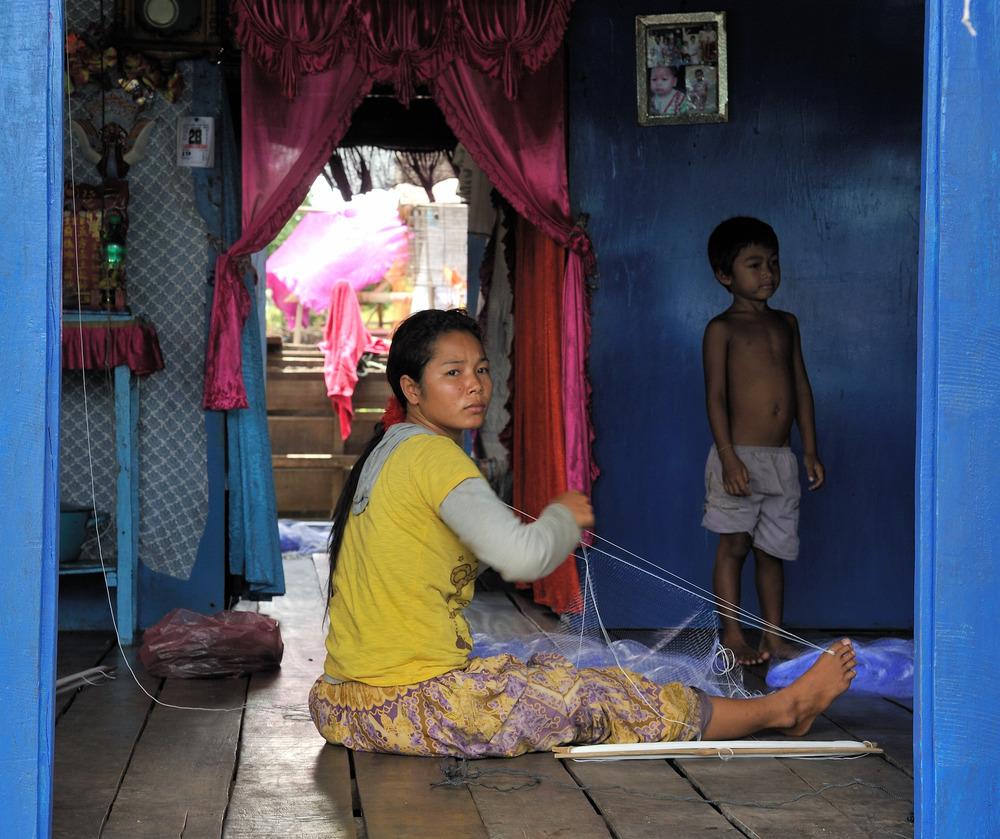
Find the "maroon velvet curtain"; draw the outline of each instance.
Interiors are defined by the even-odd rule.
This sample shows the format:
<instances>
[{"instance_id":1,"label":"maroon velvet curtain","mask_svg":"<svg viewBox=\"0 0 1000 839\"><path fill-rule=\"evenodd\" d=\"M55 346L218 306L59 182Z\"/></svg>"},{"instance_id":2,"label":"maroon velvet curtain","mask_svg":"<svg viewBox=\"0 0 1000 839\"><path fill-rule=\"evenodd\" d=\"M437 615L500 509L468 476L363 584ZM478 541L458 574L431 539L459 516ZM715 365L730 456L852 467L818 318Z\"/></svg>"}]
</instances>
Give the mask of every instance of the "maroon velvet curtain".
<instances>
[{"instance_id":1,"label":"maroon velvet curtain","mask_svg":"<svg viewBox=\"0 0 1000 839\"><path fill-rule=\"evenodd\" d=\"M333 69L344 55L352 54L375 82L393 82L400 101L409 102L415 85L433 80L457 54L483 74L502 81L507 98L516 98L520 77L545 65L561 45L573 0L326 0L323 4L306 0L231 0L235 35L243 50L271 74L279 78L286 97L293 98L303 77Z\"/></svg>"},{"instance_id":2,"label":"maroon velvet curtain","mask_svg":"<svg viewBox=\"0 0 1000 839\"><path fill-rule=\"evenodd\" d=\"M517 98L509 99L499 81L477 72L461 59L454 60L434 81L434 96L453 131L492 182L523 218L540 231L547 244L525 224L518 227L515 267L515 350L513 390L514 453L514 506L535 517L553 496L571 487L590 493L592 481L588 403L577 399L584 355L562 352L582 338L577 322L564 320L564 297L578 298L591 256L589 239L573 223L570 213L565 154L564 51L560 49L546 65L522 80ZM560 612L577 611L580 607L578 578L575 563L567 561L550 576L533 584L533 599ZM569 441L586 448L569 451ZM569 259L563 259L562 248L569 248Z\"/></svg>"},{"instance_id":3,"label":"maroon velvet curtain","mask_svg":"<svg viewBox=\"0 0 1000 839\"><path fill-rule=\"evenodd\" d=\"M243 125L242 129L243 235L218 258L207 352L203 404L208 410L227 410L247 407L240 356L240 334L251 304L241 278L249 268L249 255L265 248L272 241L303 200L349 126L351 116L373 83L351 56L344 56L337 69L301 78L298 95L292 100L283 96L280 81L244 55L242 66Z\"/></svg>"},{"instance_id":4,"label":"maroon velvet curtain","mask_svg":"<svg viewBox=\"0 0 1000 839\"><path fill-rule=\"evenodd\" d=\"M589 329L583 285L592 259L588 237L572 224L565 161L565 102L561 45L573 0L357 0L320 4L305 0L233 0L234 28L243 51L243 235L219 259L206 365L205 407L213 410L246 407L239 357L239 334L250 304L240 281L250 254L266 247L293 213L348 128L350 117L374 82L392 82L401 101L408 101L416 85L429 82L450 126L486 174L519 213L569 253L564 276L557 269L532 273L532 305L555 314L558 342L546 350L547 394L553 403L545 420L574 449L546 469L559 471L544 483L589 491L593 475L585 364ZM542 600L560 611L575 607L579 597L574 566L564 585L548 586ZM529 380L513 386L530 394L535 383ZM514 468L524 471L532 461L521 461Z\"/></svg>"}]
</instances>

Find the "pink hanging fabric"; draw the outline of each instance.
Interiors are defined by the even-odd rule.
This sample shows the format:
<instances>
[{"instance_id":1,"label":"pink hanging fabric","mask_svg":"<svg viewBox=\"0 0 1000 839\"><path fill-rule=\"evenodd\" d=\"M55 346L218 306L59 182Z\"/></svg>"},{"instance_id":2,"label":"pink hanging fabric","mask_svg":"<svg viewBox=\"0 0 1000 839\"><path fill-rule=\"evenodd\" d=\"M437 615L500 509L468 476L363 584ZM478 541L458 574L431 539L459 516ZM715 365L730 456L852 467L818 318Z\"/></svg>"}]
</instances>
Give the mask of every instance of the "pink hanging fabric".
<instances>
[{"instance_id":1,"label":"pink hanging fabric","mask_svg":"<svg viewBox=\"0 0 1000 839\"><path fill-rule=\"evenodd\" d=\"M299 82L305 76L326 72L336 64L355 38L357 11L354 4L346 2L299 3L282 0L232 0L232 17L235 37L246 54L281 82L282 94L290 99L297 95Z\"/></svg>"},{"instance_id":2,"label":"pink hanging fabric","mask_svg":"<svg viewBox=\"0 0 1000 839\"><path fill-rule=\"evenodd\" d=\"M409 235L407 226L399 219L396 196L386 191L374 191L356 196L339 211L312 211L305 213L293 232L267 259L267 282L276 302L281 291L294 296L311 311L326 311L334 283L343 278L356 291L382 279L397 259L405 258Z\"/></svg>"},{"instance_id":3,"label":"pink hanging fabric","mask_svg":"<svg viewBox=\"0 0 1000 839\"><path fill-rule=\"evenodd\" d=\"M148 375L163 369L165 365L158 337L155 328L151 323L135 318L125 320L85 321L76 322L70 316L63 321L61 333L62 367L67 370L96 369L108 369L126 364L135 375Z\"/></svg>"},{"instance_id":4,"label":"pink hanging fabric","mask_svg":"<svg viewBox=\"0 0 1000 839\"><path fill-rule=\"evenodd\" d=\"M480 72L502 81L507 98L516 98L520 79L545 65L561 45L573 0L429 0L344 0L322 3L287 0L232 0L235 37L246 54L279 79L284 96L296 97L303 77L332 70L344 55L352 55L375 81L394 84L399 101L409 102L415 85L432 80L458 54Z\"/></svg>"},{"instance_id":5,"label":"pink hanging fabric","mask_svg":"<svg viewBox=\"0 0 1000 839\"><path fill-rule=\"evenodd\" d=\"M358 378L357 365L365 352L388 352L388 344L370 335L365 327L359 303L355 291L345 279L333 283L328 309L324 338L318 345L324 354L324 377L331 400L339 421L342 438L346 440L350 434L353 415L352 397Z\"/></svg>"},{"instance_id":6,"label":"pink hanging fabric","mask_svg":"<svg viewBox=\"0 0 1000 839\"><path fill-rule=\"evenodd\" d=\"M508 99L500 83L473 70L464 60L456 59L435 79L434 96L455 134L489 178L522 216L569 251L561 289L551 289L549 297L565 318L566 306L573 317L561 323L561 413L565 450L565 486L590 493L596 473L591 456L592 428L586 395L590 393L585 367L589 333L589 321L584 296L585 277L593 259L588 236L573 224L570 208L565 154L564 55L561 49L546 65L522 80L517 100ZM535 599L562 612L579 605L575 565L566 563L549 578L534 585Z\"/></svg>"},{"instance_id":7,"label":"pink hanging fabric","mask_svg":"<svg viewBox=\"0 0 1000 839\"><path fill-rule=\"evenodd\" d=\"M298 327L308 327L311 311L308 306L303 306L292 290L279 278L269 270L267 270L267 287L271 294L272 303L285 315L287 328L293 331ZM268 258L268 269L270 268L270 258Z\"/></svg>"}]
</instances>

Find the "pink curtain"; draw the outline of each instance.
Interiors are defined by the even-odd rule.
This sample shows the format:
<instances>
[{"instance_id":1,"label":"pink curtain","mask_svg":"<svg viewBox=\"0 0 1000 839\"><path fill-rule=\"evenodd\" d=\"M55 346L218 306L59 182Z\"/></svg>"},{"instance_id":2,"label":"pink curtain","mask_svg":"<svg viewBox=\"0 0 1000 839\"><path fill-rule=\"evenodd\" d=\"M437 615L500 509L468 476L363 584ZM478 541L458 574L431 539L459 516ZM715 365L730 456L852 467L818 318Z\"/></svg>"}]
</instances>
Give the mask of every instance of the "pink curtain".
<instances>
[{"instance_id":1,"label":"pink curtain","mask_svg":"<svg viewBox=\"0 0 1000 839\"><path fill-rule=\"evenodd\" d=\"M408 102L416 85L429 82L450 126L490 179L523 217L568 251L562 285L548 298L562 314L561 358L547 360L560 368L567 485L589 492L596 473L590 454L592 435L588 409L589 393L585 368L589 330L585 281L593 260L589 239L573 222L569 204L565 152L565 102L562 42L573 0L345 0L321 4L305 0L232 0L234 31L243 50L243 236L219 258L206 364L205 408L214 409L246 407L239 359L239 333L250 305L241 281L250 254L267 246L295 210L346 131L352 114L375 82L392 83L401 102Z\"/></svg>"},{"instance_id":2,"label":"pink curtain","mask_svg":"<svg viewBox=\"0 0 1000 839\"><path fill-rule=\"evenodd\" d=\"M558 460L563 486L590 493L593 477L591 450L592 434L587 401L579 396L589 392L585 374L586 340L589 336L586 309L578 304L583 300L585 280L592 258L589 238L574 225L570 210L565 152L564 52L559 49L549 62L521 82L517 99L510 100L499 81L477 72L461 59L456 59L435 79L433 94L453 131L492 182L522 216L569 252L561 288L533 289L531 305L552 307L558 332L556 357L547 361L559 372L561 410L555 413L566 456ZM579 607L577 574L572 563L566 563L554 575L564 579L539 581L534 587L535 599L561 612ZM538 381L514 381L514 393L550 393L551 389ZM526 315L525 306L515 298L516 323ZM553 276L550 272L538 272L531 280L536 283ZM535 516L541 509L525 509ZM565 319L567 305L573 317ZM538 462L530 455L525 462Z\"/></svg>"},{"instance_id":3,"label":"pink curtain","mask_svg":"<svg viewBox=\"0 0 1000 839\"><path fill-rule=\"evenodd\" d=\"M243 234L217 261L214 298L206 357L204 407L212 411L247 407L240 357L240 332L249 312L250 300L242 281L251 254L266 248L299 206L349 126L350 118L370 88L373 80L347 55L337 69L301 78L297 97L288 100L282 93L280 82L244 55L242 70L243 126L242 130Z\"/></svg>"},{"instance_id":4,"label":"pink curtain","mask_svg":"<svg viewBox=\"0 0 1000 839\"><path fill-rule=\"evenodd\" d=\"M454 132L492 182L520 214L569 251L561 290L562 328L562 394L567 486L589 494L598 471L591 456L593 433L590 417L590 388L585 367L590 335L589 312L586 297L586 278L594 266L591 244L585 232L574 224L570 209L565 151L564 53L560 49L544 67L522 81L517 100L510 100L494 79L474 72L463 60L455 60L435 79L434 96Z\"/></svg>"}]
</instances>

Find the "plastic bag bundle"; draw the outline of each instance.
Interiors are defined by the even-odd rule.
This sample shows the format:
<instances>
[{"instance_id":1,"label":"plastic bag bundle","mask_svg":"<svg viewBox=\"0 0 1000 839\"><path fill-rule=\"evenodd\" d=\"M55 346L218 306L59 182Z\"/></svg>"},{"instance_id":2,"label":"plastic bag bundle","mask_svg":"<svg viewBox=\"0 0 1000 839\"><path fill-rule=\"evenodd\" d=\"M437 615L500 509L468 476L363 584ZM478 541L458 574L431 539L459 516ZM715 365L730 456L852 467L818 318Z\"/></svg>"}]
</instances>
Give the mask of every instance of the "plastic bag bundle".
<instances>
[{"instance_id":1,"label":"plastic bag bundle","mask_svg":"<svg viewBox=\"0 0 1000 839\"><path fill-rule=\"evenodd\" d=\"M255 672L278 669L283 655L283 646L278 621L254 612L226 610L208 616L180 607L172 611L157 623L144 632L139 658L148 673L155 677L194 678L236 677Z\"/></svg>"}]
</instances>

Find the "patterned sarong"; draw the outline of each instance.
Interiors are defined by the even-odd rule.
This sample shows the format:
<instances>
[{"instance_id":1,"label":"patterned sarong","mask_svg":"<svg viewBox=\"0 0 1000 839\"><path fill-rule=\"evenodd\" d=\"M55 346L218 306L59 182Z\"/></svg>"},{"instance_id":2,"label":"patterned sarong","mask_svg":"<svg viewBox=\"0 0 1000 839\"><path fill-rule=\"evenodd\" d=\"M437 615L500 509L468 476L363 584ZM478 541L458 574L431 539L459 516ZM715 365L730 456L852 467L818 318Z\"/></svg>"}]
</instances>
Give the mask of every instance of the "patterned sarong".
<instances>
[{"instance_id":1,"label":"patterned sarong","mask_svg":"<svg viewBox=\"0 0 1000 839\"><path fill-rule=\"evenodd\" d=\"M327 741L358 750L425 756L434 755L476 758L514 756L531 751L546 751L557 745L698 740L711 715L711 701L702 691L676 683L660 686L638 674L614 668L576 668L562 656L548 653L535 655L525 663L507 655L471 659L468 669L451 671L431 680L407 686L377 687L355 682L332 684L320 676L309 694L309 706L315 726Z\"/></svg>"}]
</instances>

